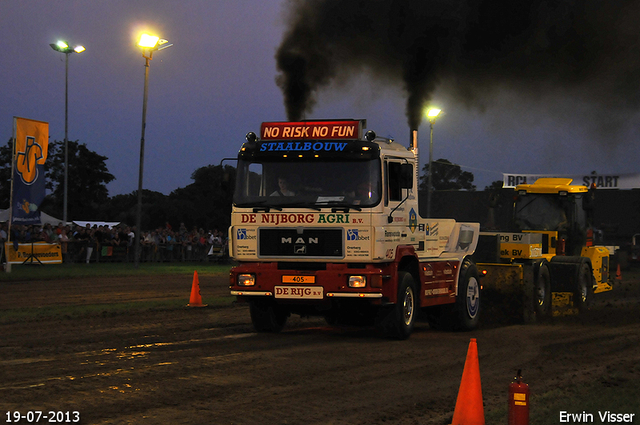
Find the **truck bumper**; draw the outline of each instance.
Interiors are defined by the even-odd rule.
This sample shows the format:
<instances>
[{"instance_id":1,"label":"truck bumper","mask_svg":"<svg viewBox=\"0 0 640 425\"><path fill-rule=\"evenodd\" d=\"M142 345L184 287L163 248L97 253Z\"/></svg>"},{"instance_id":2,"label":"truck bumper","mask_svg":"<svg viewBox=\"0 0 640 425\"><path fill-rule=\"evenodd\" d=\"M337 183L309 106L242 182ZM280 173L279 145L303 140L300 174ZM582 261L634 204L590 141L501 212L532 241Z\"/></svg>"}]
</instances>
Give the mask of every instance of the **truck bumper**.
<instances>
[{"instance_id":1,"label":"truck bumper","mask_svg":"<svg viewBox=\"0 0 640 425\"><path fill-rule=\"evenodd\" d=\"M243 263L231 269L230 276L230 294L238 297L238 301L247 301L254 297L271 297L279 303L288 304L300 303L313 304L325 304L330 303L332 299L365 299L375 304L379 304L389 301L389 295L385 293L385 287L390 286L382 284L390 279L391 274L385 272L384 268L368 265L357 266L341 263L321 263L320 269L310 270L305 268L302 263L298 268L296 263L286 263L268 262L266 263ZM350 277L360 282L361 287L350 286ZM248 280L252 285L241 285L242 280Z\"/></svg>"}]
</instances>

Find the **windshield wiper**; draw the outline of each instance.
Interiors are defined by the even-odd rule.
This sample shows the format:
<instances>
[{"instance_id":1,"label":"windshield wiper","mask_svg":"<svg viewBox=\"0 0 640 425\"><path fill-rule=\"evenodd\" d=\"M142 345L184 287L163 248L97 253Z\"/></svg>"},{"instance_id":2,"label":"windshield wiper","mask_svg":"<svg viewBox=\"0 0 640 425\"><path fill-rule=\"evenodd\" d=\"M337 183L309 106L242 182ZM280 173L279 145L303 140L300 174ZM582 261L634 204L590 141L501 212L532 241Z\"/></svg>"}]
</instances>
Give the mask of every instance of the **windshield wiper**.
<instances>
[{"instance_id":1,"label":"windshield wiper","mask_svg":"<svg viewBox=\"0 0 640 425\"><path fill-rule=\"evenodd\" d=\"M309 205L308 203L304 202L292 202L290 203L286 203L278 204L278 207L291 208L297 207L311 209L317 211L321 211L321 209L315 206Z\"/></svg>"},{"instance_id":2,"label":"windshield wiper","mask_svg":"<svg viewBox=\"0 0 640 425\"><path fill-rule=\"evenodd\" d=\"M332 207L331 210L332 213L341 212L348 213L350 210L351 209L355 210L359 212L363 210L362 209L361 207L353 206L342 206L338 207Z\"/></svg>"},{"instance_id":3,"label":"windshield wiper","mask_svg":"<svg viewBox=\"0 0 640 425\"><path fill-rule=\"evenodd\" d=\"M359 206L353 205L349 203L344 203L346 202L342 201L331 201L316 203L317 206L326 207L331 207L331 211L335 213L336 212L343 212L348 213L352 209L358 211L362 211L362 208Z\"/></svg>"},{"instance_id":4,"label":"windshield wiper","mask_svg":"<svg viewBox=\"0 0 640 425\"><path fill-rule=\"evenodd\" d=\"M253 213L260 212L269 212L271 208L278 211L282 211L282 208L278 206L268 205L263 205L267 202L263 200L264 201L250 202L240 203L236 203L235 206L241 208L249 208L253 207Z\"/></svg>"}]
</instances>

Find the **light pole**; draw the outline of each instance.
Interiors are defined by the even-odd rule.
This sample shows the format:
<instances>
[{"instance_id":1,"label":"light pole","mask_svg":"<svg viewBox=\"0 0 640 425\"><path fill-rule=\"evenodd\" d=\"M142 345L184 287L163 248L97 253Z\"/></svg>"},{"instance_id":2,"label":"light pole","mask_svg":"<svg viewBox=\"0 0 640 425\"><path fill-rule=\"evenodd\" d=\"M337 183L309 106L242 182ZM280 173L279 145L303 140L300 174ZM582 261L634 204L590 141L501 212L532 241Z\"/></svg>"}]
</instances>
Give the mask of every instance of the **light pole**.
<instances>
[{"instance_id":1,"label":"light pole","mask_svg":"<svg viewBox=\"0 0 640 425\"><path fill-rule=\"evenodd\" d=\"M432 166L433 162L432 158L433 154L433 127L439 114L440 114L441 110L436 108L432 108L427 111L427 117L430 123L430 136L429 159L429 167L428 184L427 207L427 218L431 218L431 206L432 184L432 179L433 171Z\"/></svg>"},{"instance_id":2,"label":"light pole","mask_svg":"<svg viewBox=\"0 0 640 425\"><path fill-rule=\"evenodd\" d=\"M142 49L142 55L145 59L145 68L144 87L142 117L142 124L140 148L139 177L137 199L136 222L136 228L134 242L135 246L134 257L134 264L135 268L139 268L140 256L141 217L142 211L142 197L143 177L144 151L146 120L146 116L148 92L148 85L149 67L153 52L159 50L172 46L172 44L166 44L168 40L160 39L159 37L146 34L142 34L138 44Z\"/></svg>"},{"instance_id":3,"label":"light pole","mask_svg":"<svg viewBox=\"0 0 640 425\"><path fill-rule=\"evenodd\" d=\"M65 133L64 140L65 158L64 165L63 214L63 222L67 225L68 188L68 73L69 55L72 53L81 53L86 50L84 46L79 45L73 48L71 48L67 42L59 41L54 44L50 44L50 47L54 50L65 54Z\"/></svg>"}]
</instances>

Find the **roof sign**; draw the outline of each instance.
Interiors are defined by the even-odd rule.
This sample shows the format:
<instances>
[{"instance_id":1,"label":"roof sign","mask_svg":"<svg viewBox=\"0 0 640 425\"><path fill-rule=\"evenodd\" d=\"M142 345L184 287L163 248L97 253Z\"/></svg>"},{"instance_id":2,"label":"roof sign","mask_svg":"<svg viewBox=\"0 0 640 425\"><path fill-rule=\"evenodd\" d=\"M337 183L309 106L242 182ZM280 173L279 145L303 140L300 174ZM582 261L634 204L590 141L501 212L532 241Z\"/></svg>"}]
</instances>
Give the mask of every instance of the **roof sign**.
<instances>
[{"instance_id":1,"label":"roof sign","mask_svg":"<svg viewBox=\"0 0 640 425\"><path fill-rule=\"evenodd\" d=\"M362 120L340 120L338 121L314 121L292 122L264 122L261 126L261 140L313 140L360 139L362 135Z\"/></svg>"}]
</instances>

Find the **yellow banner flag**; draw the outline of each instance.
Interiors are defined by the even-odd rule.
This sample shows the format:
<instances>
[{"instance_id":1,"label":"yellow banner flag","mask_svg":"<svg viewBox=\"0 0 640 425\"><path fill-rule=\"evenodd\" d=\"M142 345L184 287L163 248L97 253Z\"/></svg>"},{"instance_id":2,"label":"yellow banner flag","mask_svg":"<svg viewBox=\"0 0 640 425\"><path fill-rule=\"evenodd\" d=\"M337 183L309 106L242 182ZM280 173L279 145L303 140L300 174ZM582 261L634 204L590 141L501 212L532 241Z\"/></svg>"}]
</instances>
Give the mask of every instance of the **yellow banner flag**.
<instances>
[{"instance_id":1,"label":"yellow banner flag","mask_svg":"<svg viewBox=\"0 0 640 425\"><path fill-rule=\"evenodd\" d=\"M40 224L40 206L45 197L45 172L44 165L48 155L48 148L49 128L48 123L24 118L14 117L15 123L15 154L14 161L12 203L11 207L13 223L28 224Z\"/></svg>"},{"instance_id":2,"label":"yellow banner flag","mask_svg":"<svg viewBox=\"0 0 640 425\"><path fill-rule=\"evenodd\" d=\"M31 184L38 178L38 169L37 165L43 165L46 161L48 154L49 126L47 122L39 121L16 117L16 147L15 152L16 158L16 169L25 184Z\"/></svg>"}]
</instances>

